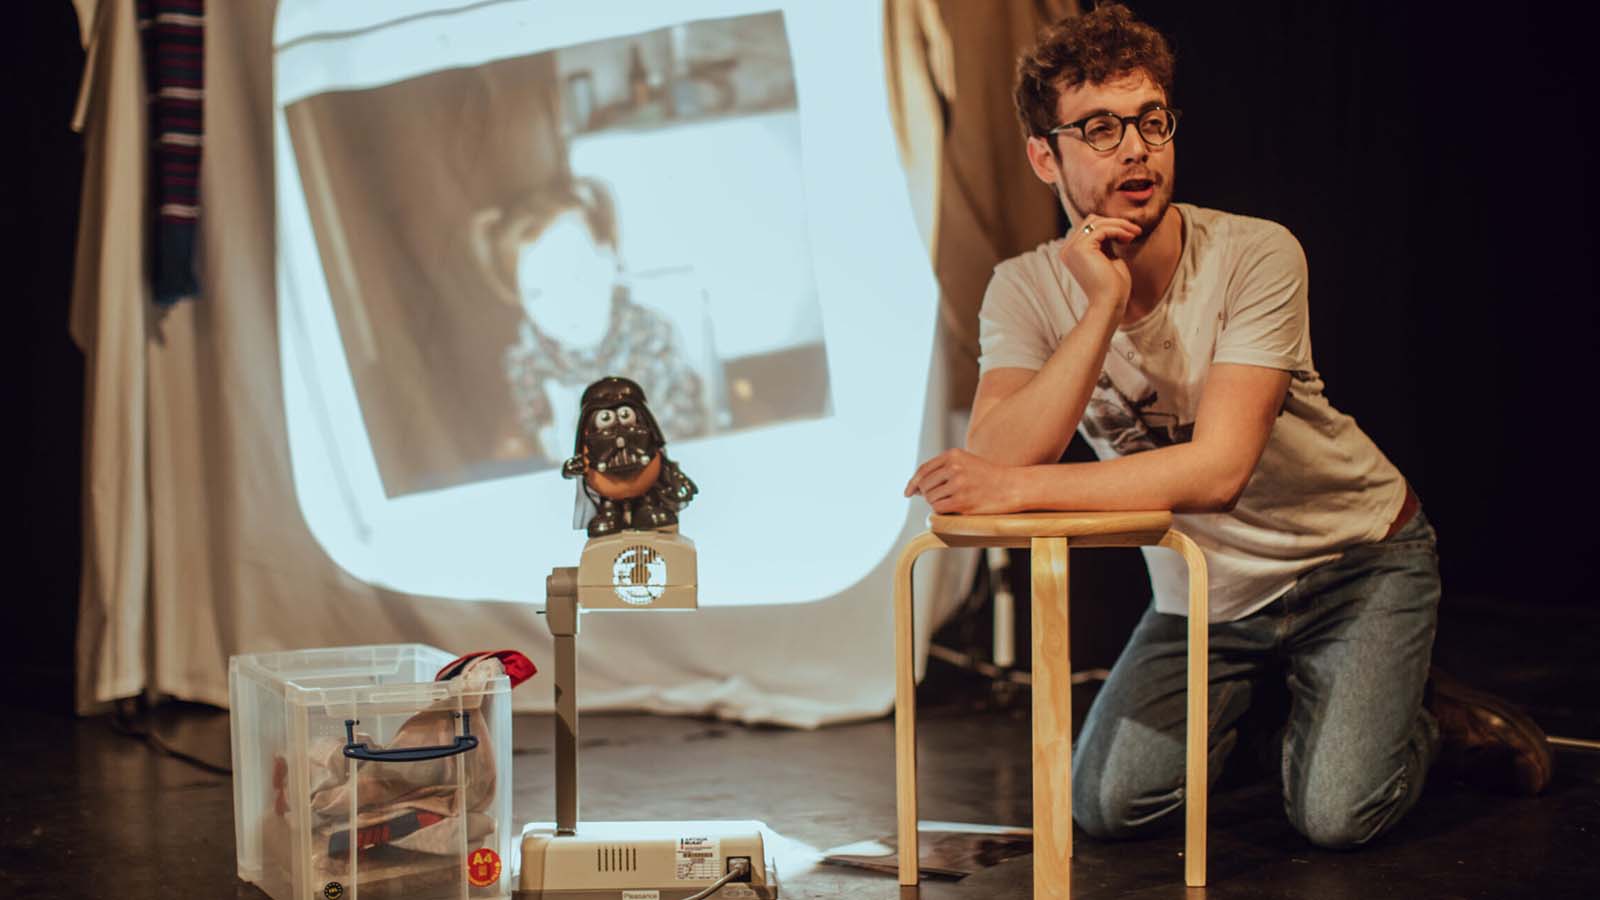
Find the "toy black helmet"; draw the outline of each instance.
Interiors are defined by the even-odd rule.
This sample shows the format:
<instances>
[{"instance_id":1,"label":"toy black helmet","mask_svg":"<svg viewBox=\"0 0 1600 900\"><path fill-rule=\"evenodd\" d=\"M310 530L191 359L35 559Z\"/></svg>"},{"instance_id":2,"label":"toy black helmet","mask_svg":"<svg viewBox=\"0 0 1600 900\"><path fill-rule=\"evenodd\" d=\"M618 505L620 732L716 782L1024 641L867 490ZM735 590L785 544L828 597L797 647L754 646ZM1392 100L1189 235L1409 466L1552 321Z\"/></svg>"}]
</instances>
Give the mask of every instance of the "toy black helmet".
<instances>
[{"instance_id":1,"label":"toy black helmet","mask_svg":"<svg viewBox=\"0 0 1600 900\"><path fill-rule=\"evenodd\" d=\"M582 455L584 433L590 425L594 412L601 409L612 408L625 404L632 406L643 424L647 427L658 446L666 443L663 433L649 410L643 389L635 381L617 376L606 376L592 383L584 392L580 400L581 410L575 433L574 456Z\"/></svg>"}]
</instances>

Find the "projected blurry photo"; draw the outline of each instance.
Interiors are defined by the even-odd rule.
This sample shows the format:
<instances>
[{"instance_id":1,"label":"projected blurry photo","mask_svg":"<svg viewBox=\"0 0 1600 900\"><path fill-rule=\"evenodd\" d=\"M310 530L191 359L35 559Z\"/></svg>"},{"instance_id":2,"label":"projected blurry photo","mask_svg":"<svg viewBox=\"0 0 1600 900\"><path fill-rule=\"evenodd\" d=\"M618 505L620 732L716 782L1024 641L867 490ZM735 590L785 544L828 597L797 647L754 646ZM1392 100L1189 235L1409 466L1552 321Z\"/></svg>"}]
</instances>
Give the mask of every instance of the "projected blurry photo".
<instances>
[{"instance_id":1,"label":"projected blurry photo","mask_svg":"<svg viewBox=\"0 0 1600 900\"><path fill-rule=\"evenodd\" d=\"M641 385L668 441L681 448L728 433L830 415L830 383L808 233L794 73L781 12L699 21L521 56L450 67L392 83L319 93L285 107L285 121L355 392L385 493L391 497L557 467L569 455L582 390L603 375L622 375Z\"/></svg>"},{"instance_id":2,"label":"projected blurry photo","mask_svg":"<svg viewBox=\"0 0 1600 900\"><path fill-rule=\"evenodd\" d=\"M571 450L562 441L571 432L556 429L558 401L565 421L572 420L573 392L612 373L627 372L652 400L664 432L677 440L707 434L711 424L704 379L684 350L684 343L668 316L632 302L630 287L623 281L616 241L614 207L604 186L594 180L563 180L523 195L505 209L488 209L475 220L474 248L501 297L522 313L515 343L505 352L504 366L522 433L508 437L506 447L514 456L548 461Z\"/></svg>"}]
</instances>

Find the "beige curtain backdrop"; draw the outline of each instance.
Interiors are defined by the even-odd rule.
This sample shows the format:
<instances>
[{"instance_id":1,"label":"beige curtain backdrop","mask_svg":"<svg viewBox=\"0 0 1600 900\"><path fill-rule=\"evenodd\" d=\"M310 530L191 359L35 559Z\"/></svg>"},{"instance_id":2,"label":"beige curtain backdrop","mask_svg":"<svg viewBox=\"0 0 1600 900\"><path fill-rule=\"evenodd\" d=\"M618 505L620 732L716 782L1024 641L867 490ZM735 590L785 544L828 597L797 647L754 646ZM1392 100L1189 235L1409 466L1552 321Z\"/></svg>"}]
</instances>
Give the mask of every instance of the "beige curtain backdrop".
<instances>
[{"instance_id":1,"label":"beige curtain backdrop","mask_svg":"<svg viewBox=\"0 0 1600 900\"><path fill-rule=\"evenodd\" d=\"M924 239L930 248L941 290L941 325L952 407L969 409L977 379L978 338L977 313L994 265L1059 235L1060 203L1029 169L1011 94L1016 56L1031 46L1042 26L1081 12L1077 0L887 0L888 76L908 183Z\"/></svg>"},{"instance_id":2,"label":"beige curtain backdrop","mask_svg":"<svg viewBox=\"0 0 1600 900\"><path fill-rule=\"evenodd\" d=\"M304 525L292 485L278 355L275 283L271 2L208 4L205 155L202 173L201 299L156 312L149 301L145 258L146 119L134 0L76 0L88 53L78 124L86 137L86 168L70 328L86 356L84 537L78 654L79 710L145 692L225 705L230 654L325 645L419 641L459 651L516 645L538 661L550 660L548 632L525 604L466 602L391 593L349 577L328 558ZM926 455L961 439L942 410L969 403L975 374L977 305L994 262L1053 235L1051 196L1027 172L1008 99L1012 58L1053 11L1031 2L979 3L889 0L886 10L888 66L908 162L908 186L938 269L949 365L933 365L922 445ZM582 664L585 707L697 712L805 726L883 713L893 700L889 557L862 582L836 597L793 606L705 609L692 616L613 616L586 620ZM919 648L965 585L972 559L951 554L951 564L919 567ZM549 708L548 681L518 691L518 709ZM925 509L913 506L901 539L920 530Z\"/></svg>"},{"instance_id":3,"label":"beige curtain backdrop","mask_svg":"<svg viewBox=\"0 0 1600 900\"><path fill-rule=\"evenodd\" d=\"M133 0L79 0L90 48L79 119L86 138L86 167L71 322L86 359L85 535L78 650L79 709L148 691L225 705L227 657L288 616L309 619L300 597L329 620L370 627L376 642L396 638L393 610L371 588L345 577L323 554L301 522L291 485L278 370L274 292L271 95L271 3L210 3L206 60L206 155L202 173L201 270L208 297L157 313L149 300L145 240L146 128L144 86Z\"/></svg>"},{"instance_id":4,"label":"beige curtain backdrop","mask_svg":"<svg viewBox=\"0 0 1600 900\"><path fill-rule=\"evenodd\" d=\"M77 677L78 702L134 695L142 690L149 569L149 503L146 489L145 314L149 299L142 220L146 193L142 70L138 64L138 35L130 11L110 2L76 0L87 54L84 77L74 126L85 132L85 171L70 329L86 358L83 548ZM114 296L113 302L99 303L102 292Z\"/></svg>"}]
</instances>

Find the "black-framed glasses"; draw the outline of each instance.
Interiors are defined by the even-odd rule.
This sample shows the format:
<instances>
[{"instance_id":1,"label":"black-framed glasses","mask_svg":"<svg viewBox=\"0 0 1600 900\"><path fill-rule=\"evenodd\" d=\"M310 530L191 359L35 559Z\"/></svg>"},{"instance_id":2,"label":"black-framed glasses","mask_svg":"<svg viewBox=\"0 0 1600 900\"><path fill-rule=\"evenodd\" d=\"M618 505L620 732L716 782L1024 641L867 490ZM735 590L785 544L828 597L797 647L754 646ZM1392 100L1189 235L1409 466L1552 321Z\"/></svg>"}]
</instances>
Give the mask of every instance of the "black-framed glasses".
<instances>
[{"instance_id":1,"label":"black-framed glasses","mask_svg":"<svg viewBox=\"0 0 1600 900\"><path fill-rule=\"evenodd\" d=\"M1127 127L1131 124L1147 145L1153 147L1167 144L1173 139L1180 111L1162 106L1156 106L1132 116L1119 116L1108 113L1097 114L1055 127L1045 134L1051 136L1077 129L1077 137L1093 149L1104 152L1117 148L1123 141Z\"/></svg>"}]
</instances>

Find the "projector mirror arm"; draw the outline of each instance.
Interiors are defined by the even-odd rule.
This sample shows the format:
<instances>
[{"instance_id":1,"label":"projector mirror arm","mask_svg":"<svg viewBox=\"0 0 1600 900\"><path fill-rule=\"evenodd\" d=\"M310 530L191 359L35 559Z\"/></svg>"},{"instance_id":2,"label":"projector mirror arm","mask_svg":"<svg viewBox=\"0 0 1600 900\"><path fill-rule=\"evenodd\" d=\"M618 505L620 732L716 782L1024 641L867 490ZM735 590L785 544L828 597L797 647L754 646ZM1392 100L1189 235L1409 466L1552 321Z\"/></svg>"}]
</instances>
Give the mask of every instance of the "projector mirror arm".
<instances>
[{"instance_id":1,"label":"projector mirror arm","mask_svg":"<svg viewBox=\"0 0 1600 900\"><path fill-rule=\"evenodd\" d=\"M555 706L556 832L563 837L578 833L578 679L576 663L576 640L582 611L689 610L697 608L697 560L693 542L673 529L625 530L587 540L577 567L554 567L546 579L545 621L553 637L555 668L553 683Z\"/></svg>"},{"instance_id":2,"label":"projector mirror arm","mask_svg":"<svg viewBox=\"0 0 1600 900\"><path fill-rule=\"evenodd\" d=\"M578 596L578 567L556 567L546 579L546 622L553 637L556 666L554 682L555 705L556 823L558 835L575 835L578 817L578 777L577 758L578 724L576 656L575 640L579 629Z\"/></svg>"}]
</instances>

